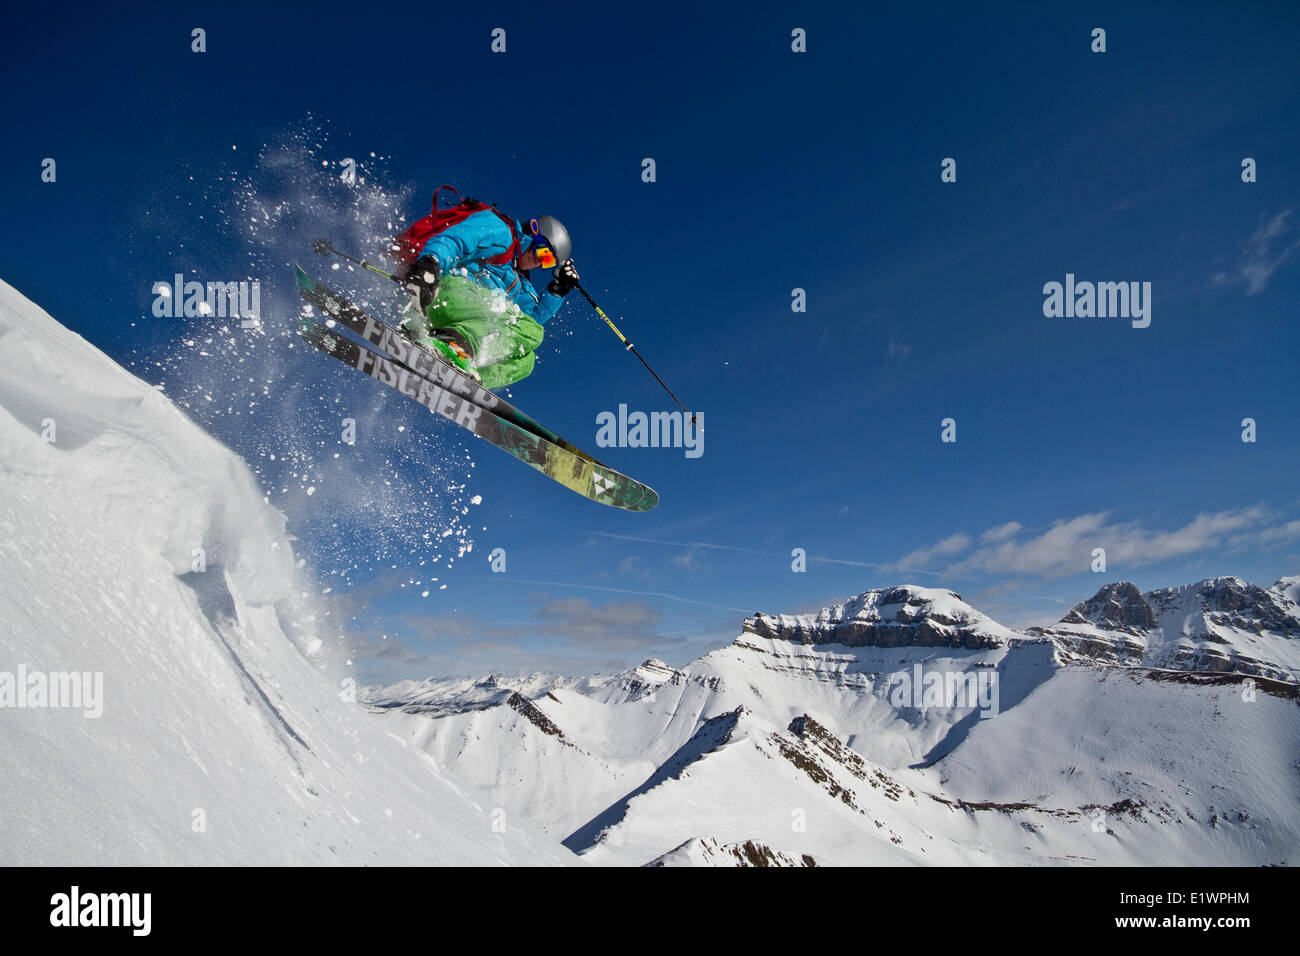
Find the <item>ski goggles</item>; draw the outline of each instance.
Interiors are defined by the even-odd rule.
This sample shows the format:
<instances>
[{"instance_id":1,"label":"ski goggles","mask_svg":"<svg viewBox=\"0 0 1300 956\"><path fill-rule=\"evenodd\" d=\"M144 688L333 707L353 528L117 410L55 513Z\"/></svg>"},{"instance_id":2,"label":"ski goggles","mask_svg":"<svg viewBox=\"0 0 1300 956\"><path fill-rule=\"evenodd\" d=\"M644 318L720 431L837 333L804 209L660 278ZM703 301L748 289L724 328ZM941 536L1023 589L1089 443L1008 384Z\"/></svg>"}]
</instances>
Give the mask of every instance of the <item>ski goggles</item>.
<instances>
[{"instance_id":1,"label":"ski goggles","mask_svg":"<svg viewBox=\"0 0 1300 956\"><path fill-rule=\"evenodd\" d=\"M552 269L556 266L558 261L555 252L545 237L541 234L538 220L534 218L529 222L529 230L533 240L531 250L541 266L547 269Z\"/></svg>"}]
</instances>

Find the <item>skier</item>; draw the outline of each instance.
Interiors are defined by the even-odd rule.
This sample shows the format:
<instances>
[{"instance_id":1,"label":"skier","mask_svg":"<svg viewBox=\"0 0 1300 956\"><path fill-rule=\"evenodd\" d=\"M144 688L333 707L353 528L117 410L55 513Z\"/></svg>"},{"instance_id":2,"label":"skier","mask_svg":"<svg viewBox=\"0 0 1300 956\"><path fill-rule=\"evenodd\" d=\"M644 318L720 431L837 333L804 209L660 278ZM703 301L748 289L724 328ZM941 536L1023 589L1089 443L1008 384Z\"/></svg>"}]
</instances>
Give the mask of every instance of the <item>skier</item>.
<instances>
[{"instance_id":1,"label":"skier","mask_svg":"<svg viewBox=\"0 0 1300 956\"><path fill-rule=\"evenodd\" d=\"M570 256L572 242L564 226L551 215L524 221L515 220L469 197L452 207L440 209L435 190L432 214L414 225L395 240L393 251L400 264L410 263L399 275L413 300L401 327L423 346L438 350L458 367L476 376L485 388L499 388L525 379L535 367L535 350L543 338L543 324L557 313L566 295L578 284L579 275ZM550 283L539 293L532 284L529 273L538 267L552 270Z\"/></svg>"}]
</instances>

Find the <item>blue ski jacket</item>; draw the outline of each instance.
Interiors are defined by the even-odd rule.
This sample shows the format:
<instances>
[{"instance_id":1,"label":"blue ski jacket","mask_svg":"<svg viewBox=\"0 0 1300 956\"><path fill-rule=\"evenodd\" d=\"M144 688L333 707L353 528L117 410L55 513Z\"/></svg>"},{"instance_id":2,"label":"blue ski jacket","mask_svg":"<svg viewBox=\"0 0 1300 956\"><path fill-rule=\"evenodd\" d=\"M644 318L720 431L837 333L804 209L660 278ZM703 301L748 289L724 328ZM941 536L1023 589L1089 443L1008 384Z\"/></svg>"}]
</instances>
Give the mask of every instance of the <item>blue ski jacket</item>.
<instances>
[{"instance_id":1,"label":"blue ski jacket","mask_svg":"<svg viewBox=\"0 0 1300 956\"><path fill-rule=\"evenodd\" d=\"M438 263L443 275L464 269L467 279L482 287L498 291L541 325L556 315L564 299L545 289L539 293L527 275L517 270L513 264L490 265L484 260L506 253L514 241L509 228L493 211L484 210L473 214L430 238L420 252L420 256L432 256ZM520 236L521 253L531 246L532 238L521 224L515 223Z\"/></svg>"}]
</instances>

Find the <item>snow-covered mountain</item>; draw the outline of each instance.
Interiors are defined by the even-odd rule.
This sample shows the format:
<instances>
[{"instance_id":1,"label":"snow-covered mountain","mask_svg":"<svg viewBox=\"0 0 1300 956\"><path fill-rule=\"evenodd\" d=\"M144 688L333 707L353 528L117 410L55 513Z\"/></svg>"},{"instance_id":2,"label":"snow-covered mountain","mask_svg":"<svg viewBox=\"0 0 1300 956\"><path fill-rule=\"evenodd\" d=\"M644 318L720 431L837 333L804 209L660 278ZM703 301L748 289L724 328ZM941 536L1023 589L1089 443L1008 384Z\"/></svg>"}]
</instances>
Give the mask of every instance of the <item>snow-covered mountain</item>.
<instances>
[{"instance_id":1,"label":"snow-covered mountain","mask_svg":"<svg viewBox=\"0 0 1300 956\"><path fill-rule=\"evenodd\" d=\"M680 673L662 661L652 659L618 674L575 677L542 672L525 675L505 675L494 673L475 678L428 678L420 681L406 680L382 687L365 687L360 690L361 702L376 710L399 709L408 713L453 714L482 709L506 703L515 692L528 699L535 699L557 689L570 689L602 701L609 702L631 699L649 692Z\"/></svg>"},{"instance_id":2,"label":"snow-covered mountain","mask_svg":"<svg viewBox=\"0 0 1300 956\"><path fill-rule=\"evenodd\" d=\"M584 693L596 692L614 678L594 677L573 678L542 672L527 675L511 676L493 673L481 678L431 678L419 681L407 680L383 687L366 687L359 692L362 703L375 709L399 708L409 713L452 714L483 709L505 703L516 693L530 699L541 696L553 689L569 687Z\"/></svg>"},{"instance_id":3,"label":"snow-covered mountain","mask_svg":"<svg viewBox=\"0 0 1300 956\"><path fill-rule=\"evenodd\" d=\"M998 624L949 591L906 586L869 591L813 615L755 614L735 640L678 669L654 659L616 676L573 679L547 675L411 682L366 692L352 704L284 527L243 462L197 427L162 396L0 282L0 831L0 864L393 863L676 865L1011 864L1294 864L1300 843L1300 577L1264 589L1230 577L1141 594L1132 585L1112 584L1051 627L1021 633Z\"/></svg>"},{"instance_id":4,"label":"snow-covered mountain","mask_svg":"<svg viewBox=\"0 0 1300 956\"><path fill-rule=\"evenodd\" d=\"M683 676L682 672L671 667L663 661L651 658L637 666L606 679L602 679L599 686L588 692L589 696L606 703L612 703L636 699L653 693L660 686Z\"/></svg>"},{"instance_id":5,"label":"snow-covered mountain","mask_svg":"<svg viewBox=\"0 0 1300 956\"><path fill-rule=\"evenodd\" d=\"M910 586L866 591L841 605L823 609L815 615L759 614L745 620L744 631L758 635L807 644L840 644L848 646L931 646L981 648L999 646L1018 636L967 604L953 591Z\"/></svg>"},{"instance_id":6,"label":"snow-covered mountain","mask_svg":"<svg viewBox=\"0 0 1300 956\"><path fill-rule=\"evenodd\" d=\"M1077 605L1057 625L1037 630L1071 652L1101 660L1191 671L1244 673L1292 683L1300 681L1300 577L1285 577L1266 589L1234 577L1218 577L1194 584L1140 593L1131 582L1109 583L1090 599Z\"/></svg>"},{"instance_id":7,"label":"snow-covered mountain","mask_svg":"<svg viewBox=\"0 0 1300 956\"><path fill-rule=\"evenodd\" d=\"M1300 686L1232 671L1197 672L1195 656L1162 660L1169 669L1087 656L1060 634L1015 632L982 615L951 592L906 586L872 591L814 615L755 615L736 640L677 671L655 660L586 691L555 685L539 696L431 719L390 706L384 717L486 801L533 821L591 862L621 865L752 865L1085 863L1090 864L1294 863L1300 830ZM1097 613L1116 628L1151 624L1120 595L1114 611ZM1284 596L1294 585L1283 582L1267 591Z\"/></svg>"},{"instance_id":8,"label":"snow-covered mountain","mask_svg":"<svg viewBox=\"0 0 1300 956\"><path fill-rule=\"evenodd\" d=\"M555 864L574 857L516 817L503 826L423 753L394 738L369 711L344 699L344 671L332 671L279 513L270 506L244 463L185 417L170 401L0 282L0 785L0 864Z\"/></svg>"}]
</instances>

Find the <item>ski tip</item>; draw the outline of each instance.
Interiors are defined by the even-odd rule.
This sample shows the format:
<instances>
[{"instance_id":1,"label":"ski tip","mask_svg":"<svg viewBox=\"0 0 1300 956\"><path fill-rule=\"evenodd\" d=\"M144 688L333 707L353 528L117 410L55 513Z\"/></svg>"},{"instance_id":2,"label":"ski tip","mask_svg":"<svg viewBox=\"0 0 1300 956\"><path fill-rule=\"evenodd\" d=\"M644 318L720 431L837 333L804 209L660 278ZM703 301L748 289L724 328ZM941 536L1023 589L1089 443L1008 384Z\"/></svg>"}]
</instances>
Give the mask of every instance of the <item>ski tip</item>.
<instances>
[{"instance_id":1,"label":"ski tip","mask_svg":"<svg viewBox=\"0 0 1300 956\"><path fill-rule=\"evenodd\" d=\"M632 512L647 512L654 509L659 503L659 497L656 491L643 483L609 469L605 469L603 473L595 473L591 493L584 496L598 503Z\"/></svg>"}]
</instances>

